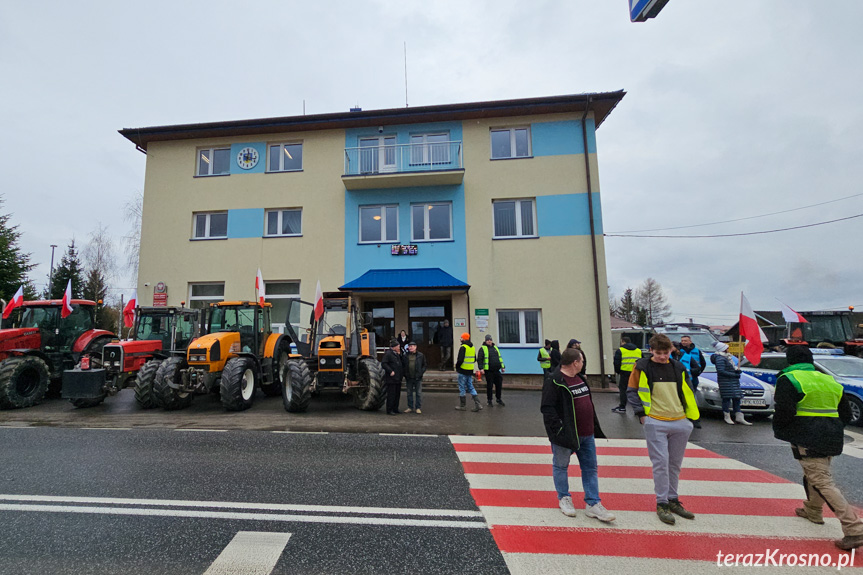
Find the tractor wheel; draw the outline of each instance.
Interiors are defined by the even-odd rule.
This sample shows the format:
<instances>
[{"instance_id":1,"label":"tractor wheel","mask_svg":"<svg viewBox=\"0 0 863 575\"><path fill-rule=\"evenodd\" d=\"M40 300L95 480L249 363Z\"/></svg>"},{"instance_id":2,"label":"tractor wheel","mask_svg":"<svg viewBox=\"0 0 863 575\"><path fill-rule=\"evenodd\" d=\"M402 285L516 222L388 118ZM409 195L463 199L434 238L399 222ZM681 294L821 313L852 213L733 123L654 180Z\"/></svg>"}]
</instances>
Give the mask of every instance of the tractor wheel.
<instances>
[{"instance_id":1,"label":"tractor wheel","mask_svg":"<svg viewBox=\"0 0 863 575\"><path fill-rule=\"evenodd\" d=\"M386 400L386 395L383 380L384 371L377 359L367 358L359 361L359 375L361 388L354 392L354 403L357 408L368 411L375 411L380 409L384 404Z\"/></svg>"},{"instance_id":2,"label":"tractor wheel","mask_svg":"<svg viewBox=\"0 0 863 575\"><path fill-rule=\"evenodd\" d=\"M159 406L158 397L154 391L154 386L156 374L163 360L158 359L152 359L143 365L138 372L135 379L134 392L136 401L141 408L148 409Z\"/></svg>"},{"instance_id":3,"label":"tractor wheel","mask_svg":"<svg viewBox=\"0 0 863 575\"><path fill-rule=\"evenodd\" d=\"M262 384L261 388L265 396L274 397L281 395L282 391L282 384L281 375L289 359L289 350L283 347L274 356L272 384Z\"/></svg>"},{"instance_id":4,"label":"tractor wheel","mask_svg":"<svg viewBox=\"0 0 863 575\"><path fill-rule=\"evenodd\" d=\"M849 394L847 394L851 410L852 419L849 422L850 425L863 426L863 401L856 397Z\"/></svg>"},{"instance_id":5,"label":"tractor wheel","mask_svg":"<svg viewBox=\"0 0 863 575\"><path fill-rule=\"evenodd\" d=\"M153 394L155 395L157 404L162 406L165 410L177 410L185 408L191 404L193 397L191 393L181 391L173 388L168 385L170 383L178 383L180 379L180 370L186 368L186 362L185 358L179 357L173 357L166 360L161 364L156 372L153 385Z\"/></svg>"},{"instance_id":6,"label":"tractor wheel","mask_svg":"<svg viewBox=\"0 0 863 575\"><path fill-rule=\"evenodd\" d=\"M292 359L287 361L281 373L282 385L282 392L283 404L286 411L291 412L302 412L307 409L311 398L311 388L312 378L305 360Z\"/></svg>"},{"instance_id":7,"label":"tractor wheel","mask_svg":"<svg viewBox=\"0 0 863 575\"><path fill-rule=\"evenodd\" d=\"M38 404L44 397L47 391L49 383L49 369L45 362L36 356L18 356L6 358L0 365L0 409L5 409L29 407Z\"/></svg>"},{"instance_id":8,"label":"tractor wheel","mask_svg":"<svg viewBox=\"0 0 863 575\"><path fill-rule=\"evenodd\" d=\"M220 394L222 405L230 411L242 411L252 406L257 383L256 363L249 357L236 357L229 360L226 364L222 374L220 386Z\"/></svg>"}]
</instances>

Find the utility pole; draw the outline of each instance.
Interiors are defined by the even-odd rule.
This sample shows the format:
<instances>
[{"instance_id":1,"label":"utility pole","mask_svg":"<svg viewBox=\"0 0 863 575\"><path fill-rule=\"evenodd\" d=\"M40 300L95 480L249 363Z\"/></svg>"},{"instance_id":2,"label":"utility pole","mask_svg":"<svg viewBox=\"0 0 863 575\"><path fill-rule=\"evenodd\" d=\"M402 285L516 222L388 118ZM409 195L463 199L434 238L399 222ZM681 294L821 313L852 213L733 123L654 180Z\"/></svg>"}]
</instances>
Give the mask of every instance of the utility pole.
<instances>
[{"instance_id":1,"label":"utility pole","mask_svg":"<svg viewBox=\"0 0 863 575\"><path fill-rule=\"evenodd\" d=\"M51 299L52 287L53 273L54 251L57 246L56 244L50 245L51 249L51 259L49 275L48 294L48 298L46 299Z\"/></svg>"}]
</instances>

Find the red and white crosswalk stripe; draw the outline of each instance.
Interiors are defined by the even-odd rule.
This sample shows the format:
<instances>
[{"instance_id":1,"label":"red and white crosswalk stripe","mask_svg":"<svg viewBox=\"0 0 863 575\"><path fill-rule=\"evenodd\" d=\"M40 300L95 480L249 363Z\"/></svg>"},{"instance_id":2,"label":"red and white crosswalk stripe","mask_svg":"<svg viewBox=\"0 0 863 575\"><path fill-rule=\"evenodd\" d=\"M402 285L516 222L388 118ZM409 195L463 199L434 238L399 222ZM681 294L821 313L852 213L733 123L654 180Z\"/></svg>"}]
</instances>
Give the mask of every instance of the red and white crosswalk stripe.
<instances>
[{"instance_id":1,"label":"red and white crosswalk stripe","mask_svg":"<svg viewBox=\"0 0 863 575\"><path fill-rule=\"evenodd\" d=\"M574 456L569 470L570 488L579 515L573 519L560 513L552 479L551 452L547 438L450 436L474 497L512 573L625 573L679 569L687 573L716 572L718 553L744 556L779 549L778 554L828 554L836 561L843 553L833 546L833 540L843 537L839 523L826 508L824 526L815 525L794 515L804 496L803 486L689 443L682 469L679 490L682 503L697 516L695 520L678 519L675 526L664 525L657 517L651 465L644 440L597 440L600 493L603 504L617 516L616 521L607 525L584 515L579 467ZM795 567L793 573L824 572L824 567ZM747 567L723 567L723 571L731 573ZM863 565L863 560L856 558L855 565Z\"/></svg>"}]
</instances>

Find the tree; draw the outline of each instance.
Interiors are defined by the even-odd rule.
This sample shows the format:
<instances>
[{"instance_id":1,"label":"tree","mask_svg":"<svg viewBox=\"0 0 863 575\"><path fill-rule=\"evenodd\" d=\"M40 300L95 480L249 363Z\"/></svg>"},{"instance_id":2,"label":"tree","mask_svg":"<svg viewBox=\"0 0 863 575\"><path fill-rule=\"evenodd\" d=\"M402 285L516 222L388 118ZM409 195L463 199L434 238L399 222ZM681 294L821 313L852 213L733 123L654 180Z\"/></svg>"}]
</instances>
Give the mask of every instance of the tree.
<instances>
[{"instance_id":1,"label":"tree","mask_svg":"<svg viewBox=\"0 0 863 575\"><path fill-rule=\"evenodd\" d=\"M73 238L67 247L67 251L54 271L51 283L51 291L45 294L48 299L61 299L70 279L72 283L72 298L80 298L83 292L84 281L83 274L83 266L79 257L78 251Z\"/></svg>"},{"instance_id":2,"label":"tree","mask_svg":"<svg viewBox=\"0 0 863 575\"><path fill-rule=\"evenodd\" d=\"M641 325L654 325L671 316L671 308L667 301L660 284L654 278L647 278L635 292L634 299L637 305L643 309L646 322Z\"/></svg>"},{"instance_id":3,"label":"tree","mask_svg":"<svg viewBox=\"0 0 863 575\"><path fill-rule=\"evenodd\" d=\"M96 229L90 233L89 241L82 252L86 268L85 280L82 293L84 298L97 302L96 311L96 324L99 329L112 329L113 314L108 313L108 285L114 275L116 267L113 252L113 243L106 227L98 223Z\"/></svg>"},{"instance_id":4,"label":"tree","mask_svg":"<svg viewBox=\"0 0 863 575\"><path fill-rule=\"evenodd\" d=\"M638 313L639 309L634 300L633 292L633 288L628 288L624 291L624 295L620 299L619 303L617 306L617 317L631 323L638 323Z\"/></svg>"},{"instance_id":5,"label":"tree","mask_svg":"<svg viewBox=\"0 0 863 575\"><path fill-rule=\"evenodd\" d=\"M0 214L0 298L8 301L23 284L26 299L33 299L35 295L35 289L26 274L36 266L29 262L30 254L22 252L18 244L21 234L17 225L10 225L11 214ZM0 209L5 201L0 195Z\"/></svg>"},{"instance_id":6,"label":"tree","mask_svg":"<svg viewBox=\"0 0 863 575\"><path fill-rule=\"evenodd\" d=\"M140 249L140 238L142 221L143 205L143 192L137 191L133 197L126 204L124 208L125 214L124 219L129 225L129 233L123 237L124 249L126 256L126 269L131 272L133 277L133 283L137 286L137 279Z\"/></svg>"}]
</instances>

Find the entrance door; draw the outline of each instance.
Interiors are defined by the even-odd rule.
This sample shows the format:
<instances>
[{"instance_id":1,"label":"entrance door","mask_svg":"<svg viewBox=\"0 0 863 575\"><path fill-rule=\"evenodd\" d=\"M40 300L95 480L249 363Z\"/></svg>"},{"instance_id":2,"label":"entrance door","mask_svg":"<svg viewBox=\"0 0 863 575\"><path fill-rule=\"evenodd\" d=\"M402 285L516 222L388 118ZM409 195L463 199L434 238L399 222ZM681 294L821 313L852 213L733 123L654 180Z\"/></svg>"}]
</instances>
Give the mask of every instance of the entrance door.
<instances>
[{"instance_id":1,"label":"entrance door","mask_svg":"<svg viewBox=\"0 0 863 575\"><path fill-rule=\"evenodd\" d=\"M361 173L373 173L392 172L396 170L396 138L393 136L382 136L373 138L364 138L360 140L360 169Z\"/></svg>"},{"instance_id":2,"label":"entrance door","mask_svg":"<svg viewBox=\"0 0 863 575\"><path fill-rule=\"evenodd\" d=\"M368 301L364 303L364 311L372 313L372 324L371 331L375 331L376 347L381 348L387 348L390 340L395 337L394 308L394 302L390 301Z\"/></svg>"},{"instance_id":3,"label":"entrance door","mask_svg":"<svg viewBox=\"0 0 863 575\"><path fill-rule=\"evenodd\" d=\"M436 334L444 319L449 319L451 312L451 305L449 301L413 301L409 302L410 339L417 343L417 350L426 356L427 367L438 366L441 359L440 346L436 341Z\"/></svg>"}]
</instances>

